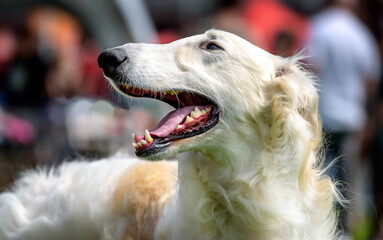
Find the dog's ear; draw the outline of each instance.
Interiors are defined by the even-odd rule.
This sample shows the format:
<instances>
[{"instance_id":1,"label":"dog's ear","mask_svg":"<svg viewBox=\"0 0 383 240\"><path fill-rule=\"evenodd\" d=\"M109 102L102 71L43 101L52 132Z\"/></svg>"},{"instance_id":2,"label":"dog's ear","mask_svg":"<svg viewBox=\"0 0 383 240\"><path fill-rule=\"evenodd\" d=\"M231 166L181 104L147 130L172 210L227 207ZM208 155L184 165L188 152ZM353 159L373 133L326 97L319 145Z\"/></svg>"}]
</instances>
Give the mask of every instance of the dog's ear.
<instances>
[{"instance_id":1,"label":"dog's ear","mask_svg":"<svg viewBox=\"0 0 383 240\"><path fill-rule=\"evenodd\" d=\"M321 214L322 217L317 219L318 222L324 222L329 220L329 218L335 218L331 211L334 197L337 201L341 201L341 197L329 177L325 175L321 165L323 163L321 154L322 138L322 127L318 111L318 96L314 77L299 63L299 58L294 58L290 59L281 59L271 82L269 90L269 105L268 110L269 132L265 142L265 152L270 154L270 158L279 163L273 164L273 168L277 167L283 169L282 173L290 179L297 179L297 184L302 194L306 195L305 199L312 199L307 202L307 206L316 206L322 211L329 214Z\"/></svg>"},{"instance_id":2,"label":"dog's ear","mask_svg":"<svg viewBox=\"0 0 383 240\"><path fill-rule=\"evenodd\" d=\"M322 127L318 112L318 96L316 88L315 79L299 62L299 58L281 59L276 68L275 74L269 86L269 105L268 118L269 130L268 135L265 140L266 148L284 155L294 152L296 156L290 164L295 164L299 168L311 168L316 165L317 153L321 145L322 131Z\"/></svg>"},{"instance_id":3,"label":"dog's ear","mask_svg":"<svg viewBox=\"0 0 383 240\"><path fill-rule=\"evenodd\" d=\"M299 56L298 58L284 59L277 69L275 76L271 84L269 112L270 130L266 142L268 151L272 151L274 157L277 153L277 158L287 160L283 163L279 162L286 169L295 169L298 176L298 185L303 194L306 194L316 202L314 205L323 207L318 209L325 209L330 212L334 195L338 201L341 201L341 197L332 183L329 177L324 174L322 167L323 162L322 149L322 126L318 111L318 96L316 87L315 78L299 62Z\"/></svg>"},{"instance_id":4,"label":"dog's ear","mask_svg":"<svg viewBox=\"0 0 383 240\"><path fill-rule=\"evenodd\" d=\"M300 58L282 59L280 64L276 69L275 76L271 84L270 98L270 132L269 137L270 143L274 142L287 141L292 135L301 137L309 141L314 148L319 146L321 139L322 127L320 119L318 115L318 96L314 77L299 63Z\"/></svg>"}]
</instances>

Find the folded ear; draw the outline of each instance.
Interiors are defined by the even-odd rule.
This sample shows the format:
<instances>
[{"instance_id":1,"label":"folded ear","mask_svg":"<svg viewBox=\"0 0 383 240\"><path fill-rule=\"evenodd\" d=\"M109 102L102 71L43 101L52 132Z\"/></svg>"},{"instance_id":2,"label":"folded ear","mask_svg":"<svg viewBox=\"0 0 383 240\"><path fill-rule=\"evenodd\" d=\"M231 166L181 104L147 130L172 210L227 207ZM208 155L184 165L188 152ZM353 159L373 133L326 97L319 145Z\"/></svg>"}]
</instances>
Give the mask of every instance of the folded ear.
<instances>
[{"instance_id":1,"label":"folded ear","mask_svg":"<svg viewBox=\"0 0 383 240\"><path fill-rule=\"evenodd\" d=\"M286 145L288 141L298 138L302 141L309 142L311 149L317 150L321 142L322 125L318 113L318 96L316 88L315 79L298 61L302 58L296 57L295 58L281 59L279 64L276 69L275 78L271 83L270 100L270 128L269 141L271 145L280 144Z\"/></svg>"},{"instance_id":2,"label":"folded ear","mask_svg":"<svg viewBox=\"0 0 383 240\"><path fill-rule=\"evenodd\" d=\"M266 151L278 164L274 164L273 167L283 168L289 179L297 179L297 184L302 194L306 195L304 199L309 200L304 203L307 208L312 208L312 206L318 206L319 212L312 212L310 217L319 222L328 222L334 226L332 231L336 232L336 213L332 210L334 201L341 201L341 198L330 178L326 176L321 168L322 159L320 152L322 141L322 128L320 118L318 114L318 96L314 79L315 79L309 72L305 70L299 62L299 57L288 59L281 59L276 71L275 76L271 83L269 94L269 122L270 128L266 143Z\"/></svg>"}]
</instances>

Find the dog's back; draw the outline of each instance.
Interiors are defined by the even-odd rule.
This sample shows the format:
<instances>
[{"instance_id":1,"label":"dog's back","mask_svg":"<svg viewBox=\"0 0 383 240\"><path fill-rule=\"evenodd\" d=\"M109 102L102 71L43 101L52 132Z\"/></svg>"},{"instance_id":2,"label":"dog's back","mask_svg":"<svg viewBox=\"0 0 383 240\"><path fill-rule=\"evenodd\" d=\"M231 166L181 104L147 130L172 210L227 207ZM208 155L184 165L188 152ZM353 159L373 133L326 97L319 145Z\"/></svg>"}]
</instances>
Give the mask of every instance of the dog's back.
<instances>
[{"instance_id":1,"label":"dog's back","mask_svg":"<svg viewBox=\"0 0 383 240\"><path fill-rule=\"evenodd\" d=\"M124 155L120 155L93 162L80 161L65 163L56 169L42 169L38 171L29 171L24 173L11 190L0 195L0 240L25 240L29 239L42 240L95 239L120 238L124 236L133 236L133 239L149 239L144 237L149 228L152 233L156 221L164 205L172 195L176 174L176 163L165 162L149 163L142 162ZM152 217L153 226L141 226L143 219Z\"/></svg>"}]
</instances>

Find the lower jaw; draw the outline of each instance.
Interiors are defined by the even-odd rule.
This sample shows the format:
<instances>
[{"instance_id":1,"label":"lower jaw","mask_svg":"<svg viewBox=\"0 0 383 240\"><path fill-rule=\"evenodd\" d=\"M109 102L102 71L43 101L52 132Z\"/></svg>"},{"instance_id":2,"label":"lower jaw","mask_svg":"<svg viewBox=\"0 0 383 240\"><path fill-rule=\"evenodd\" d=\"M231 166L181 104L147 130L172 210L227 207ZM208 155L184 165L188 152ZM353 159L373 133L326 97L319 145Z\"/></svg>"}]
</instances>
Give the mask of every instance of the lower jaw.
<instances>
[{"instance_id":1,"label":"lower jaw","mask_svg":"<svg viewBox=\"0 0 383 240\"><path fill-rule=\"evenodd\" d=\"M136 151L136 156L142 158L146 158L152 160L158 160L162 159L159 155L163 154L164 155L165 155L165 151L167 150L171 143L170 142L162 146L158 146L148 149L143 150L145 151Z\"/></svg>"}]
</instances>

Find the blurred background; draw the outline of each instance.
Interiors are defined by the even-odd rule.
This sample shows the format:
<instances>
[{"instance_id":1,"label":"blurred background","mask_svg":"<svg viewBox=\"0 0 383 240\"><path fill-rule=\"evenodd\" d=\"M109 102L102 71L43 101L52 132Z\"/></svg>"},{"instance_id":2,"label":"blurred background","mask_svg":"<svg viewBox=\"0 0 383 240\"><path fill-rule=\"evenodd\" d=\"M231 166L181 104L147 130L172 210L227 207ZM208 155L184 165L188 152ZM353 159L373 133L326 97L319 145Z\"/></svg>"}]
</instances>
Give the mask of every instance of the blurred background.
<instances>
[{"instance_id":1,"label":"blurred background","mask_svg":"<svg viewBox=\"0 0 383 240\"><path fill-rule=\"evenodd\" d=\"M130 42L166 43L214 28L230 31L275 54L286 57L293 55L304 49L304 53L310 56L304 63L319 77L320 109L326 135L327 159L339 158L338 163L327 172L330 176L342 182L342 191L351 200L347 210L342 212L342 227L344 231L344 239L383 239L382 225L383 197L383 101L381 61L383 50L383 0L224 0L81 0L0 0L0 190L7 189L22 170L43 166L48 166L79 158L95 159L107 156L121 149L133 154L131 133L141 133L153 127L166 112L169 107L151 100L137 102L124 99L112 92L97 65L98 54L104 49Z\"/></svg>"}]
</instances>

